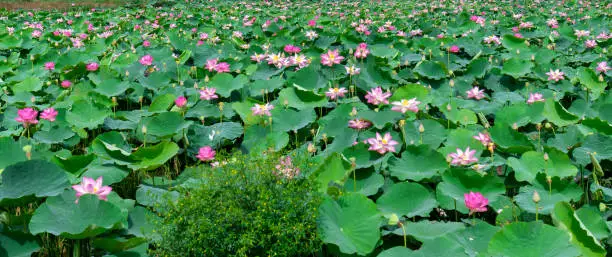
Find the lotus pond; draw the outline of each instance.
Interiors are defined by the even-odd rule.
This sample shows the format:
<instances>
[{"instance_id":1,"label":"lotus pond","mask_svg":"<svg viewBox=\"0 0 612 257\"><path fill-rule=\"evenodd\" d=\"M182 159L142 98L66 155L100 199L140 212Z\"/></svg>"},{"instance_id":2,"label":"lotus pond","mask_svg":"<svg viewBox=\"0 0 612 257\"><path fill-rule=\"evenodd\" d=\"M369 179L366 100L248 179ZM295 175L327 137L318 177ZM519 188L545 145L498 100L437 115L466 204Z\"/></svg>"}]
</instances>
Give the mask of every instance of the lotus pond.
<instances>
[{"instance_id":1,"label":"lotus pond","mask_svg":"<svg viewBox=\"0 0 612 257\"><path fill-rule=\"evenodd\" d=\"M0 256L356 256L549 257L605 256L610 249L612 222L612 132L611 3L607 1L528 1L334 1L285 3L265 1L151 1L146 4L104 9L86 9L77 6L63 10L0 10Z\"/></svg>"}]
</instances>

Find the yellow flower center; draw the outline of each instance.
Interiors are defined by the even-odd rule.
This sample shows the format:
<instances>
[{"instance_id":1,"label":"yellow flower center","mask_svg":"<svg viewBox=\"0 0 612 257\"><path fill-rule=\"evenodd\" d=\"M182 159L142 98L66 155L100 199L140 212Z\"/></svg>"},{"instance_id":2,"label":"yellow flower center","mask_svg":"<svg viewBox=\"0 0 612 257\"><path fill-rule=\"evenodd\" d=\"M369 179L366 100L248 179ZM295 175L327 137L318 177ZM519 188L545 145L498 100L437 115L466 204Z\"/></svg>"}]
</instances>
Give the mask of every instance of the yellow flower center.
<instances>
[{"instance_id":1,"label":"yellow flower center","mask_svg":"<svg viewBox=\"0 0 612 257\"><path fill-rule=\"evenodd\" d=\"M339 91L339 88L335 88L332 90L336 93L340 92Z\"/></svg>"},{"instance_id":2,"label":"yellow flower center","mask_svg":"<svg viewBox=\"0 0 612 257\"><path fill-rule=\"evenodd\" d=\"M381 139L383 140L381 141L383 144L387 144L389 142L385 139Z\"/></svg>"},{"instance_id":3,"label":"yellow flower center","mask_svg":"<svg viewBox=\"0 0 612 257\"><path fill-rule=\"evenodd\" d=\"M100 189L98 187L94 187L93 190L94 194L95 193Z\"/></svg>"},{"instance_id":4,"label":"yellow flower center","mask_svg":"<svg viewBox=\"0 0 612 257\"><path fill-rule=\"evenodd\" d=\"M329 59L333 61L335 58L336 57L335 54L330 53L329 55Z\"/></svg>"}]
</instances>

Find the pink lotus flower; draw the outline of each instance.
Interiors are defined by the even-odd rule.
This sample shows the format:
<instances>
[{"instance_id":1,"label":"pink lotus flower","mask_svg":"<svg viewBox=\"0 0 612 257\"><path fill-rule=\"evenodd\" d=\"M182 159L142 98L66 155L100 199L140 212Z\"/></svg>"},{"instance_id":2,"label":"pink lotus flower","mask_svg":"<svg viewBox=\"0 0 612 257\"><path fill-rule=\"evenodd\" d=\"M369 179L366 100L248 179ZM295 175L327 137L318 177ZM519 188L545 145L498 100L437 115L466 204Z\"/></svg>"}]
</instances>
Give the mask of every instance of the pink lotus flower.
<instances>
[{"instance_id":1,"label":"pink lotus flower","mask_svg":"<svg viewBox=\"0 0 612 257\"><path fill-rule=\"evenodd\" d=\"M489 134L487 133L480 133L479 131L478 135L472 137L482 143L484 146L488 146L492 141Z\"/></svg>"},{"instance_id":2,"label":"pink lotus flower","mask_svg":"<svg viewBox=\"0 0 612 257\"><path fill-rule=\"evenodd\" d=\"M349 120L348 126L351 128L359 130L365 129L371 126L372 125L369 121L362 119L352 119L354 120Z\"/></svg>"},{"instance_id":3,"label":"pink lotus flower","mask_svg":"<svg viewBox=\"0 0 612 257\"><path fill-rule=\"evenodd\" d=\"M333 100L344 97L347 92L348 94L348 90L347 89L343 87L339 88L337 87L333 87L335 88L329 88L325 95L331 99L329 100Z\"/></svg>"},{"instance_id":4,"label":"pink lotus flower","mask_svg":"<svg viewBox=\"0 0 612 257\"><path fill-rule=\"evenodd\" d=\"M308 22L308 26L313 27L317 26L316 25L316 21L314 20L309 20Z\"/></svg>"},{"instance_id":5,"label":"pink lotus flower","mask_svg":"<svg viewBox=\"0 0 612 257\"><path fill-rule=\"evenodd\" d=\"M287 45L284 47L284 51L290 54L292 54L299 53L301 50L302 49L296 46L291 45Z\"/></svg>"},{"instance_id":6,"label":"pink lotus flower","mask_svg":"<svg viewBox=\"0 0 612 257\"><path fill-rule=\"evenodd\" d=\"M44 64L45 70L54 70L55 68L55 63L53 62L47 62Z\"/></svg>"},{"instance_id":7,"label":"pink lotus flower","mask_svg":"<svg viewBox=\"0 0 612 257\"><path fill-rule=\"evenodd\" d=\"M149 41L145 40L144 42L143 40L143 46L146 47L150 47L151 43Z\"/></svg>"},{"instance_id":8,"label":"pink lotus flower","mask_svg":"<svg viewBox=\"0 0 612 257\"><path fill-rule=\"evenodd\" d=\"M512 28L512 31L516 33L519 31L519 27L516 27L516 26Z\"/></svg>"},{"instance_id":9,"label":"pink lotus flower","mask_svg":"<svg viewBox=\"0 0 612 257\"><path fill-rule=\"evenodd\" d=\"M219 73L230 72L230 65L226 62L220 62L222 63L218 63L215 67L215 71Z\"/></svg>"},{"instance_id":10,"label":"pink lotus flower","mask_svg":"<svg viewBox=\"0 0 612 257\"><path fill-rule=\"evenodd\" d=\"M365 43L360 43L356 49L355 53L354 54L355 57L361 59L366 58L370 52L367 48L367 44Z\"/></svg>"},{"instance_id":11,"label":"pink lotus flower","mask_svg":"<svg viewBox=\"0 0 612 257\"><path fill-rule=\"evenodd\" d=\"M527 101L527 104L532 104L536 102L541 102L545 101L542 94L538 93L531 93L530 92L529 97Z\"/></svg>"},{"instance_id":12,"label":"pink lotus flower","mask_svg":"<svg viewBox=\"0 0 612 257\"><path fill-rule=\"evenodd\" d=\"M462 149L457 148L455 153L451 153L447 156L451 159L451 165L468 165L478 161L478 159L474 157L474 156L476 152L475 150L471 150L468 146L465 151L460 150Z\"/></svg>"},{"instance_id":13,"label":"pink lotus flower","mask_svg":"<svg viewBox=\"0 0 612 257\"><path fill-rule=\"evenodd\" d=\"M205 67L207 70L212 72L216 67L218 62L218 59L210 59L206 61L206 63Z\"/></svg>"},{"instance_id":14,"label":"pink lotus flower","mask_svg":"<svg viewBox=\"0 0 612 257\"><path fill-rule=\"evenodd\" d=\"M270 112L273 108L274 110L274 106L268 103L264 104L266 105L255 104L255 106L251 108L252 112L253 115L258 116L264 116L262 115L272 116Z\"/></svg>"},{"instance_id":15,"label":"pink lotus flower","mask_svg":"<svg viewBox=\"0 0 612 257\"><path fill-rule=\"evenodd\" d=\"M65 80L61 82L61 87L63 88L67 88L71 87L72 84L71 81L67 80Z\"/></svg>"},{"instance_id":16,"label":"pink lotus flower","mask_svg":"<svg viewBox=\"0 0 612 257\"><path fill-rule=\"evenodd\" d=\"M388 99L391 95L392 94L388 91L383 93L383 92L381 87L377 87L368 92L365 97L367 100L367 102L376 105L383 104L381 103L387 104L389 103Z\"/></svg>"},{"instance_id":17,"label":"pink lotus flower","mask_svg":"<svg viewBox=\"0 0 612 257\"><path fill-rule=\"evenodd\" d=\"M480 90L479 87L473 87L473 88L467 91L466 90L467 98L470 99L474 99L479 100L484 98L485 97L484 92L484 90Z\"/></svg>"},{"instance_id":18,"label":"pink lotus flower","mask_svg":"<svg viewBox=\"0 0 612 257\"><path fill-rule=\"evenodd\" d=\"M487 210L487 206L489 202L489 200L483 196L480 192L474 192L470 191L469 193L465 194L464 195L464 201L466 206L470 211L470 215L471 215L476 212L486 212Z\"/></svg>"},{"instance_id":19,"label":"pink lotus flower","mask_svg":"<svg viewBox=\"0 0 612 257\"><path fill-rule=\"evenodd\" d=\"M494 44L500 45L501 43L501 42L500 38L494 35L487 37L484 38L484 42L487 44L496 43Z\"/></svg>"},{"instance_id":20,"label":"pink lotus flower","mask_svg":"<svg viewBox=\"0 0 612 257\"><path fill-rule=\"evenodd\" d=\"M376 133L376 137L367 139L367 143L371 146L367 150L374 151L375 151L381 154L385 154L387 152L395 152L395 147L398 143L397 141L393 140L389 132L388 132L383 136L381 136L377 131Z\"/></svg>"},{"instance_id":21,"label":"pink lotus flower","mask_svg":"<svg viewBox=\"0 0 612 257\"><path fill-rule=\"evenodd\" d=\"M346 72L347 74L352 76L353 75L361 74L360 73L360 68L358 68L353 65L349 66L345 66Z\"/></svg>"},{"instance_id":22,"label":"pink lotus flower","mask_svg":"<svg viewBox=\"0 0 612 257\"><path fill-rule=\"evenodd\" d=\"M86 70L90 71L94 71L98 70L99 66L99 64L95 62L91 63L88 63L86 66Z\"/></svg>"},{"instance_id":23,"label":"pink lotus flower","mask_svg":"<svg viewBox=\"0 0 612 257\"><path fill-rule=\"evenodd\" d=\"M32 32L31 35L33 38L39 38L42 34L43 33L39 30L36 30Z\"/></svg>"},{"instance_id":24,"label":"pink lotus flower","mask_svg":"<svg viewBox=\"0 0 612 257\"><path fill-rule=\"evenodd\" d=\"M449 48L449 52L454 53L458 53L460 50L460 48L456 45L454 45Z\"/></svg>"},{"instance_id":25,"label":"pink lotus flower","mask_svg":"<svg viewBox=\"0 0 612 257\"><path fill-rule=\"evenodd\" d=\"M216 88L212 88L206 87L200 91L200 99L208 100L217 99L218 97L218 95L216 95Z\"/></svg>"},{"instance_id":26,"label":"pink lotus flower","mask_svg":"<svg viewBox=\"0 0 612 257\"><path fill-rule=\"evenodd\" d=\"M37 117L39 112L32 108L28 107L28 108L21 109L17 111L18 117L15 118L16 121L22 123L24 127L28 127L31 124L37 124L38 122Z\"/></svg>"},{"instance_id":27,"label":"pink lotus flower","mask_svg":"<svg viewBox=\"0 0 612 257\"><path fill-rule=\"evenodd\" d=\"M40 116L41 119L44 119L52 122L55 121L56 117L58 114L58 112L53 108L48 108L44 110L43 111Z\"/></svg>"},{"instance_id":28,"label":"pink lotus flower","mask_svg":"<svg viewBox=\"0 0 612 257\"><path fill-rule=\"evenodd\" d=\"M175 105L180 108L184 107L186 105L187 101L186 97L182 96L180 96L175 99Z\"/></svg>"},{"instance_id":29,"label":"pink lotus flower","mask_svg":"<svg viewBox=\"0 0 612 257\"><path fill-rule=\"evenodd\" d=\"M590 35L590 31L584 30L575 30L575 31L574 35L578 38L584 37L588 37Z\"/></svg>"},{"instance_id":30,"label":"pink lotus flower","mask_svg":"<svg viewBox=\"0 0 612 257\"><path fill-rule=\"evenodd\" d=\"M146 55L140 58L142 59L139 60L140 64L142 64L144 66L148 66L152 65L153 59L154 58L150 55Z\"/></svg>"},{"instance_id":31,"label":"pink lotus flower","mask_svg":"<svg viewBox=\"0 0 612 257\"><path fill-rule=\"evenodd\" d=\"M593 47L597 46L597 42L595 40L591 39L592 40L586 40L585 43L585 47L588 48L595 48Z\"/></svg>"},{"instance_id":32,"label":"pink lotus flower","mask_svg":"<svg viewBox=\"0 0 612 257\"><path fill-rule=\"evenodd\" d=\"M256 62L259 63L263 61L267 56L264 54L260 54L254 53L250 58L251 60Z\"/></svg>"},{"instance_id":33,"label":"pink lotus flower","mask_svg":"<svg viewBox=\"0 0 612 257\"><path fill-rule=\"evenodd\" d=\"M554 72L551 68L550 71L545 74L548 75L548 79L549 81L553 80L556 82L557 82L564 79L564 72L562 72L558 69L557 68Z\"/></svg>"},{"instance_id":34,"label":"pink lotus flower","mask_svg":"<svg viewBox=\"0 0 612 257\"><path fill-rule=\"evenodd\" d=\"M344 57L339 55L338 51L337 49L332 51L330 50L326 53L321 55L321 63L324 65L331 67L335 64L340 64L340 63L344 58Z\"/></svg>"},{"instance_id":35,"label":"pink lotus flower","mask_svg":"<svg viewBox=\"0 0 612 257\"><path fill-rule=\"evenodd\" d=\"M444 34L442 33L438 34L436 37L439 39L443 39L444 38Z\"/></svg>"},{"instance_id":36,"label":"pink lotus flower","mask_svg":"<svg viewBox=\"0 0 612 257\"><path fill-rule=\"evenodd\" d=\"M101 200L107 201L107 197L113 189L109 186L102 186L103 181L103 177L99 176L96 180L92 179L94 178L84 177L83 176L81 184L73 185L72 188L76 191L76 195L77 199L76 199L75 203L77 203L82 195L88 194L92 194L97 196Z\"/></svg>"},{"instance_id":37,"label":"pink lotus flower","mask_svg":"<svg viewBox=\"0 0 612 257\"><path fill-rule=\"evenodd\" d=\"M197 155L195 156L201 161L210 161L214 160L216 153L215 149L214 151L210 146L205 146L200 148Z\"/></svg>"},{"instance_id":38,"label":"pink lotus flower","mask_svg":"<svg viewBox=\"0 0 612 257\"><path fill-rule=\"evenodd\" d=\"M289 58L289 64L292 65L297 65L299 70L300 69L306 67L310 64L310 61L305 55L301 54L299 55L297 54ZM284 63L284 61L282 59L278 62L283 63Z\"/></svg>"},{"instance_id":39,"label":"pink lotus flower","mask_svg":"<svg viewBox=\"0 0 612 257\"><path fill-rule=\"evenodd\" d=\"M554 28L558 28L558 21L556 19L552 18L546 21L546 22L549 27Z\"/></svg>"},{"instance_id":40,"label":"pink lotus flower","mask_svg":"<svg viewBox=\"0 0 612 257\"><path fill-rule=\"evenodd\" d=\"M611 69L607 64L607 62L606 61L602 61L597 64L596 71L603 73L604 73Z\"/></svg>"},{"instance_id":41,"label":"pink lotus flower","mask_svg":"<svg viewBox=\"0 0 612 257\"><path fill-rule=\"evenodd\" d=\"M516 33L513 35L517 38L523 38L522 34L518 33Z\"/></svg>"},{"instance_id":42,"label":"pink lotus flower","mask_svg":"<svg viewBox=\"0 0 612 257\"><path fill-rule=\"evenodd\" d=\"M396 111L403 113L407 113L405 112L410 111L416 113L419 111L418 105L422 102L416 100L416 98L413 98L409 100L403 99L400 101L396 101L392 102L393 106L391 110Z\"/></svg>"}]
</instances>

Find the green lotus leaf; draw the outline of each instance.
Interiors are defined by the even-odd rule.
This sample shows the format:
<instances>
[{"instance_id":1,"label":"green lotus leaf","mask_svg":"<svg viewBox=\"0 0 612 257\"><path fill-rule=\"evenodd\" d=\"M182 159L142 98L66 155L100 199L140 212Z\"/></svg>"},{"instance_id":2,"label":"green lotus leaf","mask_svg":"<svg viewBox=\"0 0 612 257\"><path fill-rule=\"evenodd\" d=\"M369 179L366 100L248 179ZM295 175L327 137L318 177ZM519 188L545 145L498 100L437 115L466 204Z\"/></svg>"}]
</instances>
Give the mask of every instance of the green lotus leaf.
<instances>
[{"instance_id":1,"label":"green lotus leaf","mask_svg":"<svg viewBox=\"0 0 612 257\"><path fill-rule=\"evenodd\" d=\"M479 58L470 62L467 67L466 74L467 75L477 78L481 78L485 75L489 68L489 63L487 59L483 58Z\"/></svg>"},{"instance_id":2,"label":"green lotus leaf","mask_svg":"<svg viewBox=\"0 0 612 257\"><path fill-rule=\"evenodd\" d=\"M40 81L40 79L36 77L27 77L22 81L12 86L12 90L16 93L21 92L33 92L41 90L43 85L42 81Z\"/></svg>"},{"instance_id":3,"label":"green lotus leaf","mask_svg":"<svg viewBox=\"0 0 612 257\"><path fill-rule=\"evenodd\" d=\"M212 146L220 144L224 140L233 140L242 136L244 130L241 124L236 122L224 122L222 123L216 123L210 126L195 125L191 127L189 132L188 137L190 144L197 146Z\"/></svg>"},{"instance_id":4,"label":"green lotus leaf","mask_svg":"<svg viewBox=\"0 0 612 257\"><path fill-rule=\"evenodd\" d=\"M147 239L138 237L135 237L127 239L120 237L100 237L92 240L91 245L98 249L102 249L109 252L114 253L123 251L138 246L147 242Z\"/></svg>"},{"instance_id":5,"label":"green lotus leaf","mask_svg":"<svg viewBox=\"0 0 612 257\"><path fill-rule=\"evenodd\" d=\"M439 62L428 61L424 61L414 69L414 73L415 72L420 75L431 79L438 80L445 78L448 72L447 68L446 67L443 63Z\"/></svg>"},{"instance_id":6,"label":"green lotus leaf","mask_svg":"<svg viewBox=\"0 0 612 257\"><path fill-rule=\"evenodd\" d=\"M558 228L566 232L569 236L572 244L580 250L582 256L603 257L607 255L606 251L599 241L594 236L576 214L570 204L566 202L558 202L555 206L552 215L553 220Z\"/></svg>"},{"instance_id":7,"label":"green lotus leaf","mask_svg":"<svg viewBox=\"0 0 612 257\"><path fill-rule=\"evenodd\" d=\"M298 111L288 108L276 108L271 111L272 115L272 126L273 130L281 132L296 131L302 128L307 126L316 120L316 115L314 109L305 109Z\"/></svg>"},{"instance_id":8,"label":"green lotus leaf","mask_svg":"<svg viewBox=\"0 0 612 257\"><path fill-rule=\"evenodd\" d=\"M586 87L589 91L593 100L597 100L605 90L606 86L607 86L605 81L600 81L596 73L591 69L584 67L579 67L577 73L578 79L582 85Z\"/></svg>"},{"instance_id":9,"label":"green lotus leaf","mask_svg":"<svg viewBox=\"0 0 612 257\"><path fill-rule=\"evenodd\" d=\"M527 46L525 43L526 40L522 38L519 38L509 34L507 34L503 36L501 41L503 46L509 50L513 50L527 48Z\"/></svg>"},{"instance_id":10,"label":"green lotus leaf","mask_svg":"<svg viewBox=\"0 0 612 257\"><path fill-rule=\"evenodd\" d=\"M506 151L512 153L522 153L533 149L533 145L525 135L511 128L509 125L501 123L497 123L489 130L491 138L495 144L502 148Z\"/></svg>"},{"instance_id":11,"label":"green lotus leaf","mask_svg":"<svg viewBox=\"0 0 612 257\"><path fill-rule=\"evenodd\" d=\"M337 153L333 153L326 158L318 168L314 171L313 175L316 176L315 180L318 185L318 191L323 192L327 192L328 185L333 182L342 182L349 175L350 169L350 164L342 159L341 155Z\"/></svg>"},{"instance_id":12,"label":"green lotus leaf","mask_svg":"<svg viewBox=\"0 0 612 257\"><path fill-rule=\"evenodd\" d=\"M310 66L291 74L288 79L288 83L301 90L310 91L316 91L317 89L325 87L327 84L327 82L314 67Z\"/></svg>"},{"instance_id":13,"label":"green lotus leaf","mask_svg":"<svg viewBox=\"0 0 612 257\"><path fill-rule=\"evenodd\" d=\"M393 157L389 158L389 169L390 175L396 177L401 180L406 180L408 179L418 181L425 179L430 179L441 174L444 170L448 168L448 164L444 156L438 152L429 148L427 145L422 145L418 146L407 146L405 150L401 155L401 158Z\"/></svg>"},{"instance_id":14,"label":"green lotus leaf","mask_svg":"<svg viewBox=\"0 0 612 257\"><path fill-rule=\"evenodd\" d=\"M502 72L502 73L511 76L515 78L519 78L527 74L532 70L533 66L534 66L532 62L515 57L508 59L503 65Z\"/></svg>"},{"instance_id":15,"label":"green lotus leaf","mask_svg":"<svg viewBox=\"0 0 612 257\"><path fill-rule=\"evenodd\" d=\"M504 226L500 231L495 234L489 243L488 253L494 256L517 257L533 256L544 257L575 257L580 256L578 249L571 245L569 236L561 230L551 226L543 224L542 222L516 222L509 225Z\"/></svg>"},{"instance_id":16,"label":"green lotus leaf","mask_svg":"<svg viewBox=\"0 0 612 257\"><path fill-rule=\"evenodd\" d=\"M593 206L583 206L583 207L575 211L575 213L579 220L583 223L587 230L591 232L594 237L599 240L605 239L610 236L611 232L600 212L598 208Z\"/></svg>"},{"instance_id":17,"label":"green lotus leaf","mask_svg":"<svg viewBox=\"0 0 612 257\"><path fill-rule=\"evenodd\" d=\"M86 171L81 176L86 177L94 178L103 177L104 183L109 185L120 182L129 175L130 171L120 166L109 164L95 164L87 166Z\"/></svg>"},{"instance_id":18,"label":"green lotus leaf","mask_svg":"<svg viewBox=\"0 0 612 257\"><path fill-rule=\"evenodd\" d=\"M134 161L127 166L134 170L151 170L163 165L170 159L178 153L179 149L178 145L176 143L168 141L164 141L154 146L141 147L136 151L132 153L131 157Z\"/></svg>"},{"instance_id":19,"label":"green lotus leaf","mask_svg":"<svg viewBox=\"0 0 612 257\"><path fill-rule=\"evenodd\" d=\"M516 179L519 181L525 181L530 182L534 180L538 173L546 173L548 176L566 178L564 177L575 176L578 170L575 166L573 166L568 156L564 153L556 149L547 149L548 160L545 160L544 153L531 151L523 153L520 160L513 157L508 158L507 164L514 169Z\"/></svg>"},{"instance_id":20,"label":"green lotus leaf","mask_svg":"<svg viewBox=\"0 0 612 257\"><path fill-rule=\"evenodd\" d=\"M373 56L384 58L394 58L399 52L399 51L391 46L382 44L378 44L370 46L369 47L371 52Z\"/></svg>"},{"instance_id":21,"label":"green lotus leaf","mask_svg":"<svg viewBox=\"0 0 612 257\"><path fill-rule=\"evenodd\" d=\"M250 85L249 89L252 96L260 96L264 94L264 92L266 92L270 93L277 89L282 87L284 85L285 81L280 77L276 77L266 80L256 80Z\"/></svg>"},{"instance_id":22,"label":"green lotus leaf","mask_svg":"<svg viewBox=\"0 0 612 257\"><path fill-rule=\"evenodd\" d=\"M381 252L377 257L406 257L413 256L411 255L413 251L411 249L401 246L397 246L392 248L391 248Z\"/></svg>"},{"instance_id":23,"label":"green lotus leaf","mask_svg":"<svg viewBox=\"0 0 612 257\"><path fill-rule=\"evenodd\" d=\"M591 162L589 154L593 153L596 160L600 162L603 160L612 158L612 137L603 135L596 133L597 134L588 135L582 143L582 145L574 150L572 154L575 159L577 164L586 165Z\"/></svg>"},{"instance_id":24,"label":"green lotus leaf","mask_svg":"<svg viewBox=\"0 0 612 257\"><path fill-rule=\"evenodd\" d=\"M367 196L371 196L377 194L380 188L384 185L385 181L384 177L373 169L362 169L355 172L355 177L352 177L349 172L348 177L344 186L345 192L357 192Z\"/></svg>"},{"instance_id":25,"label":"green lotus leaf","mask_svg":"<svg viewBox=\"0 0 612 257\"><path fill-rule=\"evenodd\" d=\"M321 205L319 209L318 223L318 227L322 241L326 243L337 245L341 252L348 254L356 253L360 255L365 255L371 253L375 248L381 236L379 228L382 218L374 203L366 197L360 194L349 193L341 196L337 201L327 198Z\"/></svg>"},{"instance_id":26,"label":"green lotus leaf","mask_svg":"<svg viewBox=\"0 0 612 257\"><path fill-rule=\"evenodd\" d=\"M178 199L179 193L175 191L171 191L167 190L167 188L151 186L143 184L141 184L136 192L136 201L142 205L151 207L155 207L155 205L167 200L171 200L174 201Z\"/></svg>"},{"instance_id":27,"label":"green lotus leaf","mask_svg":"<svg viewBox=\"0 0 612 257\"><path fill-rule=\"evenodd\" d=\"M531 105L525 104L527 103L516 103L509 105L503 107L495 113L495 122L498 123L511 124L515 124L520 127L520 126L524 126L530 123L535 123L540 122L545 118L542 114L544 110L544 104L539 103L535 103Z\"/></svg>"},{"instance_id":28,"label":"green lotus leaf","mask_svg":"<svg viewBox=\"0 0 612 257\"><path fill-rule=\"evenodd\" d=\"M472 225L464 229L455 231L444 236L456 242L461 245L465 252L471 257L483 256L487 251L489 243L491 239L501 228L496 226L493 226L479 219L474 219Z\"/></svg>"},{"instance_id":29,"label":"green lotus leaf","mask_svg":"<svg viewBox=\"0 0 612 257\"><path fill-rule=\"evenodd\" d=\"M289 142L289 135L285 133L274 132L270 127L264 127L259 125L255 125L246 128L244 134L244 138L241 146L249 152L261 152L270 148L276 151L283 149Z\"/></svg>"},{"instance_id":30,"label":"green lotus leaf","mask_svg":"<svg viewBox=\"0 0 612 257\"><path fill-rule=\"evenodd\" d=\"M545 106L543 112L543 116L549 121L558 126L566 126L577 123L579 120L578 116L575 115L568 112L558 101L554 101L554 99L550 98L545 102Z\"/></svg>"},{"instance_id":31,"label":"green lotus leaf","mask_svg":"<svg viewBox=\"0 0 612 257\"><path fill-rule=\"evenodd\" d=\"M232 91L239 90L243 88L244 84L248 82L248 78L243 75L238 75L237 77L233 77L230 73L222 73L214 76L209 83L209 87L216 88L216 93L220 96L225 97L229 97Z\"/></svg>"},{"instance_id":32,"label":"green lotus leaf","mask_svg":"<svg viewBox=\"0 0 612 257\"><path fill-rule=\"evenodd\" d=\"M403 128L404 132L405 145L418 145L423 144L427 145L432 149L437 149L441 143L445 141L449 132L446 128L436 121L428 119L422 120L417 120L411 123L407 123ZM424 131L419 133L419 128L422 124Z\"/></svg>"},{"instance_id":33,"label":"green lotus leaf","mask_svg":"<svg viewBox=\"0 0 612 257\"><path fill-rule=\"evenodd\" d=\"M346 159L355 158L356 168L366 168L378 163L383 160L383 156L377 152L368 150L368 145L360 143L360 144L355 145L348 148L343 151L342 154Z\"/></svg>"},{"instance_id":34,"label":"green lotus leaf","mask_svg":"<svg viewBox=\"0 0 612 257\"><path fill-rule=\"evenodd\" d=\"M403 236L404 234L404 229L406 234L415 238L420 241L429 240L445 236L445 235L461 231L466 229L465 224L458 222L443 222L429 221L425 221L413 222L405 222L403 230L400 226L391 232L396 235Z\"/></svg>"},{"instance_id":35,"label":"green lotus leaf","mask_svg":"<svg viewBox=\"0 0 612 257\"><path fill-rule=\"evenodd\" d=\"M25 153L19 143L15 141L10 137L0 137L0 171L6 167L15 163L27 160Z\"/></svg>"},{"instance_id":36,"label":"green lotus leaf","mask_svg":"<svg viewBox=\"0 0 612 257\"><path fill-rule=\"evenodd\" d=\"M66 118L67 122L73 125L78 128L87 128L92 129L96 128L103 123L105 118L112 112L106 108L101 106L85 100L77 100L72 106L71 110L66 114Z\"/></svg>"},{"instance_id":37,"label":"green lotus leaf","mask_svg":"<svg viewBox=\"0 0 612 257\"><path fill-rule=\"evenodd\" d=\"M288 106L300 110L324 106L328 103L328 99L323 95L318 95L312 92L299 90L293 87L289 87L284 89L280 91L278 101L280 103L287 103Z\"/></svg>"},{"instance_id":38,"label":"green lotus leaf","mask_svg":"<svg viewBox=\"0 0 612 257\"><path fill-rule=\"evenodd\" d=\"M66 173L54 164L43 160L31 160L17 163L16 163L5 168L1 174L2 178L0 186L0 201L8 199L17 199L32 195L36 197L53 196L60 194L66 187L70 186Z\"/></svg>"},{"instance_id":39,"label":"green lotus leaf","mask_svg":"<svg viewBox=\"0 0 612 257\"><path fill-rule=\"evenodd\" d=\"M383 195L376 201L379 209L386 215L396 214L399 215L404 215L408 217L420 216L427 217L433 208L437 207L437 203L434 194L425 187L417 183L405 182L397 183L386 189Z\"/></svg>"},{"instance_id":40,"label":"green lotus leaf","mask_svg":"<svg viewBox=\"0 0 612 257\"><path fill-rule=\"evenodd\" d=\"M54 125L54 126L39 130L34 134L34 138L42 143L50 144L54 144L61 143L74 136L75 134L69 127L65 126L58 125Z\"/></svg>"},{"instance_id":41,"label":"green lotus leaf","mask_svg":"<svg viewBox=\"0 0 612 257\"><path fill-rule=\"evenodd\" d=\"M160 138L167 138L171 137L176 134L189 127L193 122L184 120L180 113L176 112L163 112L156 115L148 117L143 118L140 125L138 129L141 134L143 134L142 127L146 127L147 131L146 135L142 136L147 136L151 135Z\"/></svg>"},{"instance_id":42,"label":"green lotus leaf","mask_svg":"<svg viewBox=\"0 0 612 257\"><path fill-rule=\"evenodd\" d=\"M470 170L456 169L449 169L442 176L442 182L438 184L437 189L436 187L438 193L445 195L455 200L458 205L464 205L464 194L471 192L479 192L491 201L495 201L499 197L505 193L505 186L501 178L493 174L483 175Z\"/></svg>"},{"instance_id":43,"label":"green lotus leaf","mask_svg":"<svg viewBox=\"0 0 612 257\"><path fill-rule=\"evenodd\" d=\"M532 213L536 213L536 206L532 199L533 197L534 191L537 191L541 199L537 206L539 214L550 214L552 211L556 203L564 201L568 202L579 200L583 193L582 187L570 180L562 180L557 177L552 178L550 186L546 180L546 175L541 172L531 184L520 188L519 193L515 198L516 204L525 211Z\"/></svg>"},{"instance_id":44,"label":"green lotus leaf","mask_svg":"<svg viewBox=\"0 0 612 257\"><path fill-rule=\"evenodd\" d=\"M57 236L61 236L72 239L81 239L94 237L109 230L114 229L121 228L127 220L127 212L122 212L121 208L111 202L101 200L95 195L88 194L81 196L78 203L75 203L76 199L75 192L70 190L56 196L50 197L40 206L35 211L29 224L29 230L34 235L46 232Z\"/></svg>"},{"instance_id":45,"label":"green lotus leaf","mask_svg":"<svg viewBox=\"0 0 612 257\"><path fill-rule=\"evenodd\" d=\"M159 239L159 236L155 234L155 226L154 226L159 219L159 217L148 209L141 206L136 206L129 214L128 218L128 222L129 226L128 229L128 233L137 237L144 238L148 238Z\"/></svg>"},{"instance_id":46,"label":"green lotus leaf","mask_svg":"<svg viewBox=\"0 0 612 257\"><path fill-rule=\"evenodd\" d=\"M13 232L5 231L0 234L0 257L30 257L34 252L38 252L41 248L37 242L36 237L31 235L18 232Z\"/></svg>"}]
</instances>

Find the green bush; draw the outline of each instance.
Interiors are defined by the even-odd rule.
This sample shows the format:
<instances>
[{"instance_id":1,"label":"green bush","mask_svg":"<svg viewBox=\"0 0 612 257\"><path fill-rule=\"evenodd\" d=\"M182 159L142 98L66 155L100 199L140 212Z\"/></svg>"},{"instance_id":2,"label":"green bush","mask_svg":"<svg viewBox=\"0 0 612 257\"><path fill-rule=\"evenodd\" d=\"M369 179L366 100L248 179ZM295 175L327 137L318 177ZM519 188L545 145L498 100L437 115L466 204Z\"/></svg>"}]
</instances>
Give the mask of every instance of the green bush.
<instances>
[{"instance_id":1,"label":"green bush","mask_svg":"<svg viewBox=\"0 0 612 257\"><path fill-rule=\"evenodd\" d=\"M312 182L303 173L291 178L283 175L299 170L308 170L308 159L287 161L286 157L274 156L256 158L243 155L236 155L219 168L212 168L207 165L202 165L193 171L198 174L194 183L189 183L189 188L181 189L181 197L176 201L167 201L157 208L162 217L157 225L162 239L156 243L155 255L162 256L312 256L319 251L321 244L316 232L317 228L316 221L317 209L321 200Z\"/></svg>"}]
</instances>

